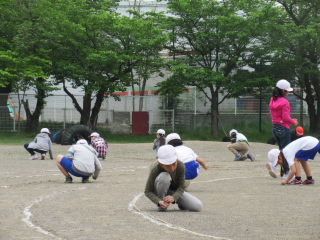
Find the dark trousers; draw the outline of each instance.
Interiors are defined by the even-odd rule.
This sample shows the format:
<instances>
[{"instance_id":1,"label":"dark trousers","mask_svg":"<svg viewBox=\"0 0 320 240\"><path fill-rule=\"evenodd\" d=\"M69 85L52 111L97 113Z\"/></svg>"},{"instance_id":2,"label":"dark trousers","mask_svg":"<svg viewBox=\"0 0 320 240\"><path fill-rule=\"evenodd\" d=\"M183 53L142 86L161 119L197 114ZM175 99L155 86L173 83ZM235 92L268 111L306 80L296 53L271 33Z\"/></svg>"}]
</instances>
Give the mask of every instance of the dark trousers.
<instances>
[{"instance_id":1,"label":"dark trousers","mask_svg":"<svg viewBox=\"0 0 320 240\"><path fill-rule=\"evenodd\" d=\"M281 150L288 145L291 141L291 136L290 129L287 128L281 125L275 124L272 127L272 131L277 143L278 143L279 149Z\"/></svg>"},{"instance_id":2,"label":"dark trousers","mask_svg":"<svg viewBox=\"0 0 320 240\"><path fill-rule=\"evenodd\" d=\"M36 149L28 148L29 143L25 143L24 146L24 147L31 155L35 155L36 153L34 152L37 152L41 154L46 154L47 151L40 150Z\"/></svg>"}]
</instances>

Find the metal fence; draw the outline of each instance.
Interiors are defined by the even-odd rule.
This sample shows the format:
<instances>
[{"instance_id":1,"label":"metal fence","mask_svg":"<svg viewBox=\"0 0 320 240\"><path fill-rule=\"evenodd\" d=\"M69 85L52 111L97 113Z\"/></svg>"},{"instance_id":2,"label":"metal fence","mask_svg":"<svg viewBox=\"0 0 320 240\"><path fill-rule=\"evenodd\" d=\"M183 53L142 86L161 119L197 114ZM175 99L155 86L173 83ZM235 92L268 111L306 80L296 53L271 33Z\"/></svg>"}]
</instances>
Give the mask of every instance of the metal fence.
<instances>
[{"instance_id":1,"label":"metal fence","mask_svg":"<svg viewBox=\"0 0 320 240\"><path fill-rule=\"evenodd\" d=\"M154 95L140 96L120 96L121 101L117 101L112 98L106 98L101 107L98 120L98 127L107 128L117 131L125 130L130 132L131 118L132 111L145 111L149 112L149 132L152 133L158 128L163 127L173 130L177 124L189 128L193 128L205 125L210 121L210 104L203 95L197 92L195 88L190 88L186 93L182 94L174 100L170 107L175 110L168 110L169 104L167 99L163 97ZM49 128L53 131L66 128L70 125L79 123L80 119L80 114L75 108L70 98L66 95L49 96L46 100L46 105L39 119L40 127L44 126ZM220 116L227 116L247 115L256 116L259 114L269 117L269 110L268 101L255 98L251 96L244 96L233 99L226 99L223 103L219 105L219 112ZM26 113L21 103L21 96L14 94L10 94L7 102L7 106L0 106L0 130L13 131L22 130L26 128ZM291 104L293 114L300 114L307 115L307 110L305 106L301 106L299 101L293 94L288 97ZM36 98L32 95L25 95L24 100L28 99L30 109L34 110L36 103ZM79 103L82 103L83 95L77 95L76 97ZM138 106L142 106L141 110ZM202 120L199 120L202 115Z\"/></svg>"}]
</instances>

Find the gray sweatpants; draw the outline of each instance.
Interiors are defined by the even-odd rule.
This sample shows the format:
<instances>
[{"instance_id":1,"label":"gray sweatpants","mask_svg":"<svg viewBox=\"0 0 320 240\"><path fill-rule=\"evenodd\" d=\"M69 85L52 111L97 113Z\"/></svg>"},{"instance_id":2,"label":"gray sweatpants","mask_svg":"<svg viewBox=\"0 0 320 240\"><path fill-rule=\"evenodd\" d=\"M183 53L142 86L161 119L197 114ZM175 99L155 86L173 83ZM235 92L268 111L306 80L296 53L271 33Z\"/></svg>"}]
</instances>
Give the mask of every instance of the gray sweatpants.
<instances>
[{"instance_id":1,"label":"gray sweatpants","mask_svg":"<svg viewBox=\"0 0 320 240\"><path fill-rule=\"evenodd\" d=\"M171 178L170 174L166 172L161 172L158 176L155 181L155 188L157 192L158 198L162 199L166 196L174 194L175 191L169 189L171 182ZM201 210L203 206L202 202L197 198L190 194L186 192L184 192L177 202L178 206L181 210L187 210L197 212L201 211Z\"/></svg>"}]
</instances>

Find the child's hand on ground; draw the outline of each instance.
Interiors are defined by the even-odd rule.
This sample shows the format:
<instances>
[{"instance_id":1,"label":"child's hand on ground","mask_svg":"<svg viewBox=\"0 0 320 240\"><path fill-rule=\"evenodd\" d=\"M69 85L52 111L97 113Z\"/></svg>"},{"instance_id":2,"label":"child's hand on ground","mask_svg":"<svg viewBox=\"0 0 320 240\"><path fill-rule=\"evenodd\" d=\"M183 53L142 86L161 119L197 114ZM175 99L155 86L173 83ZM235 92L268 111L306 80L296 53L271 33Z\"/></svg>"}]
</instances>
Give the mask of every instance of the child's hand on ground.
<instances>
[{"instance_id":1,"label":"child's hand on ground","mask_svg":"<svg viewBox=\"0 0 320 240\"><path fill-rule=\"evenodd\" d=\"M281 184L284 185L288 184L287 183L287 180L282 180Z\"/></svg>"},{"instance_id":2,"label":"child's hand on ground","mask_svg":"<svg viewBox=\"0 0 320 240\"><path fill-rule=\"evenodd\" d=\"M160 207L164 208L168 208L170 204L170 203L165 202L165 201L162 200L160 201L159 202Z\"/></svg>"},{"instance_id":3,"label":"child's hand on ground","mask_svg":"<svg viewBox=\"0 0 320 240\"><path fill-rule=\"evenodd\" d=\"M170 196L166 196L164 199L165 202L168 203L173 203L175 200L172 196L168 195Z\"/></svg>"},{"instance_id":4,"label":"child's hand on ground","mask_svg":"<svg viewBox=\"0 0 320 240\"><path fill-rule=\"evenodd\" d=\"M203 166L203 167L206 171L209 167L209 165L205 163Z\"/></svg>"}]
</instances>

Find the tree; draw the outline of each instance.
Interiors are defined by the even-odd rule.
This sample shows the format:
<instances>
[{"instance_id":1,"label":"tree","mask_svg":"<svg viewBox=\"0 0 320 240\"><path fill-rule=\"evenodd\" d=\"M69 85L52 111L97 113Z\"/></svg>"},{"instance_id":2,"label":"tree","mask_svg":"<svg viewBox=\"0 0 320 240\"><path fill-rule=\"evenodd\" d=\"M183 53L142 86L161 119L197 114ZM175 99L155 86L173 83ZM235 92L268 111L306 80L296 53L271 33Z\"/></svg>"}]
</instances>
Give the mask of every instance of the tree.
<instances>
[{"instance_id":1,"label":"tree","mask_svg":"<svg viewBox=\"0 0 320 240\"><path fill-rule=\"evenodd\" d=\"M106 30L112 39L120 44L118 55L125 56L124 64L128 70L130 69L129 81L131 84L134 91L134 85L138 85L140 93L139 111L142 111L143 105L143 98L147 81L151 75L157 74L163 76L161 71L164 67L164 61L160 56L160 52L164 47L168 40L167 35L163 33L160 23L163 19L163 15L154 12L140 13L138 9L130 11L130 16L124 16L120 17L111 30ZM132 109L135 109L134 104Z\"/></svg>"},{"instance_id":2,"label":"tree","mask_svg":"<svg viewBox=\"0 0 320 240\"><path fill-rule=\"evenodd\" d=\"M46 40L44 36L45 29L42 23L39 8L43 3L40 1L32 1L28 0L20 1L12 0L6 2L6 5L2 4L0 31L2 36L0 50L1 58L0 81L5 88L8 95L12 90L19 91L24 82L23 88L35 88L37 101L36 108L32 114L27 102L23 102L27 113L27 126L32 130L36 130L38 126L39 117L45 105L45 98L50 91L54 89L50 84L43 79L48 79L48 73L50 66L50 62L47 55L48 51ZM4 96L3 99L8 97ZM3 102L2 100L1 107Z\"/></svg>"},{"instance_id":3,"label":"tree","mask_svg":"<svg viewBox=\"0 0 320 240\"><path fill-rule=\"evenodd\" d=\"M69 1L54 1L51 6L55 14L50 16L47 21L51 23L52 29L52 49L51 58L53 65L51 74L56 78L56 84L62 83L64 91L68 94L77 110L81 114L80 123L90 127L95 128L97 121L100 108L104 98L109 96L112 92L124 89L123 80L128 71L122 67L122 60L115 50L118 46L107 35L102 29L109 28L116 22L117 15L112 12L111 7L118 1L89 1L79 0L73 1ZM84 93L82 104L78 102L74 95L67 87L66 82L69 82L73 88L81 88ZM92 108L92 102L95 97L95 101Z\"/></svg>"},{"instance_id":4,"label":"tree","mask_svg":"<svg viewBox=\"0 0 320 240\"><path fill-rule=\"evenodd\" d=\"M218 120L219 110L218 106L224 99L244 92L244 86L248 87L246 83L245 79L238 80L234 76L237 70L241 69L247 65L245 59L251 55L253 46L256 44L257 37L264 33L260 31L259 19L267 15L262 11L263 7L268 6L264 1L223 1L201 0L172 0L168 2L169 13L174 16L169 18L167 31L171 32L173 45L167 47L177 56L180 55L184 56L176 59L172 66L173 75L164 82L159 84L161 94L169 94L174 96L180 93L188 86L195 86L204 94L211 104L211 123L212 135L218 137ZM225 94L222 100L218 98L219 93Z\"/></svg>"},{"instance_id":5,"label":"tree","mask_svg":"<svg viewBox=\"0 0 320 240\"><path fill-rule=\"evenodd\" d=\"M289 79L293 85L301 88L305 93L305 97L298 96L308 104L308 113L310 121L310 131L320 133L320 74L319 70L320 56L320 21L319 17L320 1L296 1L290 0L286 1L280 0L276 0L276 6L282 11L282 15L273 26L270 32L270 38L267 44L273 48L274 56L273 60L275 65L280 62L288 67L294 75Z\"/></svg>"}]
</instances>

